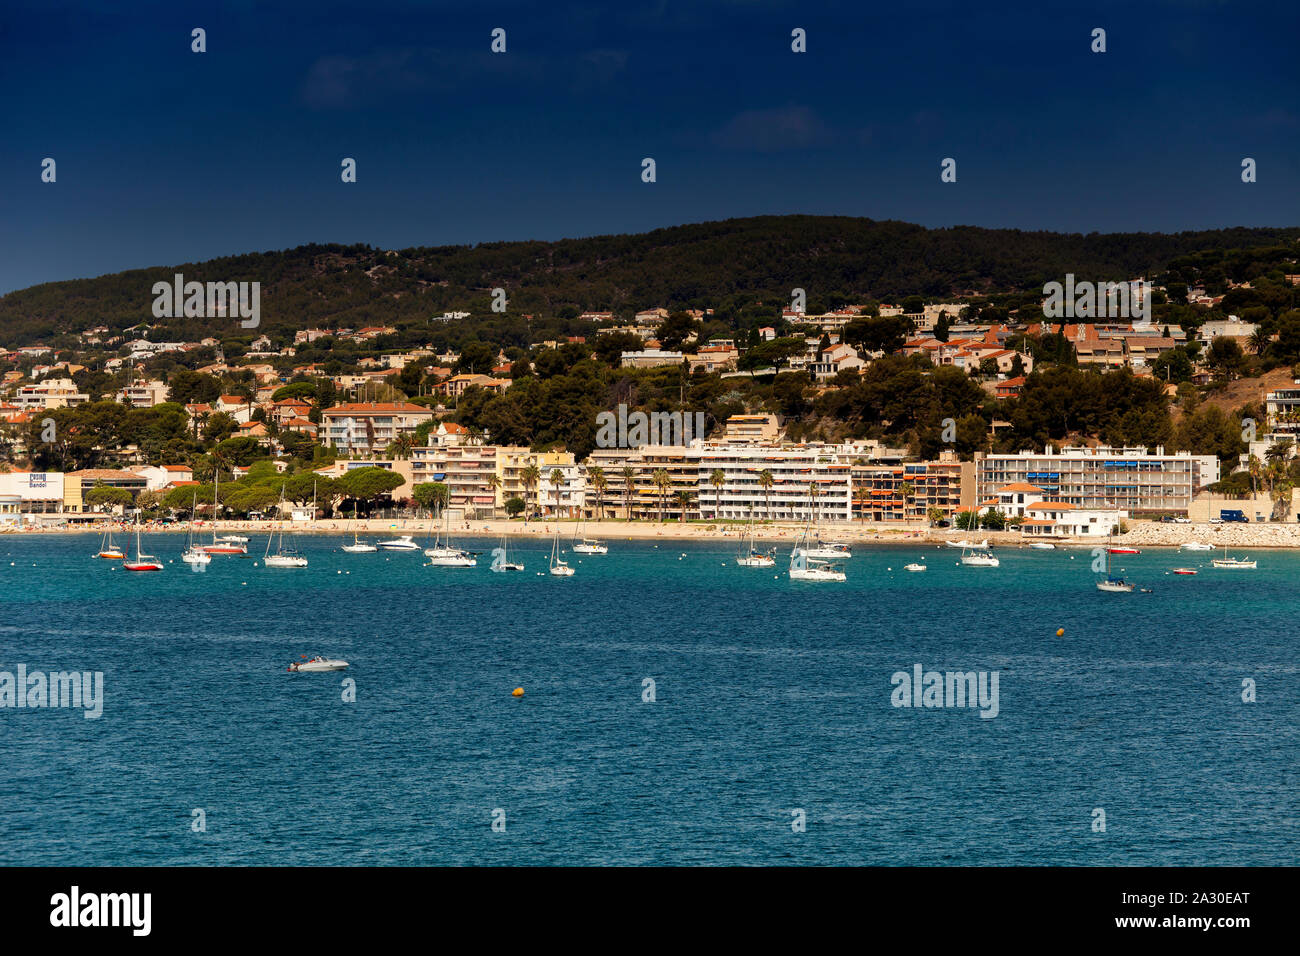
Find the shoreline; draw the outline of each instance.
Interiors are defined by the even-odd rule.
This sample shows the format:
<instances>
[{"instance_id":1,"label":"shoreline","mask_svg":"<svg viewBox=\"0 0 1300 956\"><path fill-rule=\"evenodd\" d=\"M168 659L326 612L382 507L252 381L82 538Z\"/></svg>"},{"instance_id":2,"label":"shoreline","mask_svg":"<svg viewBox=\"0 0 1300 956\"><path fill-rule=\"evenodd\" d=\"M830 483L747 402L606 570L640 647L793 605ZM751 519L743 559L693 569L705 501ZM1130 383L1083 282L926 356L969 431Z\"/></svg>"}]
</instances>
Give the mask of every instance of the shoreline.
<instances>
[{"instance_id":1,"label":"shoreline","mask_svg":"<svg viewBox=\"0 0 1300 956\"><path fill-rule=\"evenodd\" d=\"M560 537L573 537L578 530L585 537L613 540L743 540L751 530L745 522L705 522L585 521L540 519L527 522L497 518L455 522L450 531L456 536L493 537L509 534L512 539L547 538L554 535L558 522ZM1115 545L1176 549L1191 540L1219 547L1269 549L1300 549L1300 524L1269 523L1249 524L1175 524L1152 521L1129 521L1129 531L1115 539ZM994 548L1019 548L1037 540L1048 540L1060 547L1104 547L1104 537L1029 539L1017 531L982 530L977 533L897 524L851 525L823 525L817 530L822 541L849 544L943 545L947 541L987 539ZM282 531L318 535L386 537L408 534L418 538L432 535L444 525L426 518L366 519L334 518L309 522L232 520L215 522L216 533L265 534ZM81 534L130 533L134 525L114 520L90 523L77 527L0 529L3 535ZM803 531L803 523L754 525L755 540L765 542L794 542ZM187 534L190 528L184 523L161 525L146 522L141 529L150 534L166 533ZM194 531L205 534L213 532L214 522L196 522Z\"/></svg>"}]
</instances>

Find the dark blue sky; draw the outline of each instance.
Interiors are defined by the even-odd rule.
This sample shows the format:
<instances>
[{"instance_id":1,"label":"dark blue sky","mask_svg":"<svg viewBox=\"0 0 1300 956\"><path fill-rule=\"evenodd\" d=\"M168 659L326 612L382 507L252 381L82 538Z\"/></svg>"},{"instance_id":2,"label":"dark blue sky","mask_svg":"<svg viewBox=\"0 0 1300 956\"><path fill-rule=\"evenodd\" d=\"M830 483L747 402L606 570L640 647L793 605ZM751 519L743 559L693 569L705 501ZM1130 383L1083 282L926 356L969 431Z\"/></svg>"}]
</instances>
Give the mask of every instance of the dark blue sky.
<instances>
[{"instance_id":1,"label":"dark blue sky","mask_svg":"<svg viewBox=\"0 0 1300 956\"><path fill-rule=\"evenodd\" d=\"M0 24L0 292L47 281L317 242L366 242L385 248L625 232L737 216L796 212L898 219L934 226L966 224L1078 231L1181 230L1230 225L1300 225L1300 3L1183 1L1063 3L931 2L882 4L712 0L611 3L314 2L309 4L86 4L5 0ZM1242 185L1239 164L1246 155L1258 160L1258 183ZM950 155L959 163L957 184L941 184L939 163ZM648 155L658 162L658 183L642 184L639 163ZM190 29L207 29L208 53L190 53ZM358 183L340 183L342 157L358 160ZM507 29L508 53L490 53L490 31ZM1108 53L1090 53L1090 31L1106 28ZM58 183L40 183L40 162L56 158ZM808 53L791 53L790 32L807 29Z\"/></svg>"}]
</instances>

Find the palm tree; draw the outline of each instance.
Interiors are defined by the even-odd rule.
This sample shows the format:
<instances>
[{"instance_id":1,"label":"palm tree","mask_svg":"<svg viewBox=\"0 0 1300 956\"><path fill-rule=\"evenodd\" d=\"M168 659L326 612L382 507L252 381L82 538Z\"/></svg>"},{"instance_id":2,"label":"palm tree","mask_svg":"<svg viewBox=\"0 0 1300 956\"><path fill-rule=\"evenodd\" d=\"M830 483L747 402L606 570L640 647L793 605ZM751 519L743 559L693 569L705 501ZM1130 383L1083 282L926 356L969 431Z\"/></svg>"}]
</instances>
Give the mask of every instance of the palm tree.
<instances>
[{"instance_id":1,"label":"palm tree","mask_svg":"<svg viewBox=\"0 0 1300 956\"><path fill-rule=\"evenodd\" d=\"M720 510L720 499L721 489L726 485L726 477L725 472L721 469L715 469L711 472L709 480L715 491L714 512L714 518L718 519Z\"/></svg>"},{"instance_id":2,"label":"palm tree","mask_svg":"<svg viewBox=\"0 0 1300 956\"><path fill-rule=\"evenodd\" d=\"M608 488L608 480L601 466L590 466L587 470L588 483L596 490L596 499L595 518L600 521L603 516L602 509L603 497Z\"/></svg>"},{"instance_id":3,"label":"palm tree","mask_svg":"<svg viewBox=\"0 0 1300 956\"><path fill-rule=\"evenodd\" d=\"M541 474L539 468L534 464L530 464L522 470L520 477L525 487L526 491L536 488L539 482ZM525 509L525 525L527 522L530 509ZM536 509L540 512L540 500L537 501Z\"/></svg>"},{"instance_id":4,"label":"palm tree","mask_svg":"<svg viewBox=\"0 0 1300 956\"><path fill-rule=\"evenodd\" d=\"M1287 461L1291 456L1293 445L1292 439L1282 439L1269 446L1265 453L1265 459L1271 463L1282 462Z\"/></svg>"},{"instance_id":5,"label":"palm tree","mask_svg":"<svg viewBox=\"0 0 1300 956\"><path fill-rule=\"evenodd\" d=\"M487 476L486 482L493 495L492 514L495 518L497 495L498 491L502 483L501 478L498 474L494 473Z\"/></svg>"},{"instance_id":6,"label":"palm tree","mask_svg":"<svg viewBox=\"0 0 1300 956\"><path fill-rule=\"evenodd\" d=\"M694 496L692 492L685 490L681 490L676 492L673 496L681 511L681 521L684 523L686 519L686 511L691 503Z\"/></svg>"},{"instance_id":7,"label":"palm tree","mask_svg":"<svg viewBox=\"0 0 1300 956\"><path fill-rule=\"evenodd\" d=\"M553 493L555 497L555 510L557 519L560 513L560 506L561 494L560 489L564 482L564 474L560 469L556 468L551 472L550 479L553 489Z\"/></svg>"},{"instance_id":8,"label":"palm tree","mask_svg":"<svg viewBox=\"0 0 1300 956\"><path fill-rule=\"evenodd\" d=\"M628 521L632 521L631 501L635 488L634 484L635 474L635 470L630 466L624 466L621 470L621 476L624 482L624 494Z\"/></svg>"},{"instance_id":9,"label":"palm tree","mask_svg":"<svg viewBox=\"0 0 1300 956\"><path fill-rule=\"evenodd\" d=\"M905 481L900 484L898 491L904 505L904 521L907 522L907 508L914 495L915 489L911 482Z\"/></svg>"},{"instance_id":10,"label":"palm tree","mask_svg":"<svg viewBox=\"0 0 1300 956\"><path fill-rule=\"evenodd\" d=\"M1249 337L1249 347L1254 354L1258 356L1263 354L1270 342L1271 336L1262 329L1256 329Z\"/></svg>"},{"instance_id":11,"label":"palm tree","mask_svg":"<svg viewBox=\"0 0 1300 956\"><path fill-rule=\"evenodd\" d=\"M663 523L663 513L666 494L672 483L671 478L665 469L661 468L654 471L652 475L652 481L659 493L659 522Z\"/></svg>"},{"instance_id":12,"label":"palm tree","mask_svg":"<svg viewBox=\"0 0 1300 956\"><path fill-rule=\"evenodd\" d=\"M412 449L417 445L414 436L409 433L402 433L395 437L388 445L388 450L393 460L406 460L410 458Z\"/></svg>"},{"instance_id":13,"label":"palm tree","mask_svg":"<svg viewBox=\"0 0 1300 956\"><path fill-rule=\"evenodd\" d=\"M765 510L770 521L772 516L770 510L770 491L774 484L774 479L770 469L764 469L759 472L757 477L759 486L763 491L765 500Z\"/></svg>"},{"instance_id":14,"label":"palm tree","mask_svg":"<svg viewBox=\"0 0 1300 956\"><path fill-rule=\"evenodd\" d=\"M1258 479L1260 478L1262 470L1262 464L1259 458L1255 454L1250 454L1248 461L1248 469L1251 480L1252 490L1252 495L1258 494Z\"/></svg>"}]
</instances>

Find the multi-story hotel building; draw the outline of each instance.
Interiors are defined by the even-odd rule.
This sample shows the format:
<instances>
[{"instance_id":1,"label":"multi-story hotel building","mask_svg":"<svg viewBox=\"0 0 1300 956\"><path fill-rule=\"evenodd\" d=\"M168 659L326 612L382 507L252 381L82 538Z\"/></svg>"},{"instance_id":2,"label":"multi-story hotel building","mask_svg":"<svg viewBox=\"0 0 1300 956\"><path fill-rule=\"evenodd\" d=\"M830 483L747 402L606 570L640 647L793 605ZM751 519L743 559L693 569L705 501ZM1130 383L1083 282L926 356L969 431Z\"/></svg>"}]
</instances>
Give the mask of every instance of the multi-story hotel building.
<instances>
[{"instance_id":1,"label":"multi-story hotel building","mask_svg":"<svg viewBox=\"0 0 1300 956\"><path fill-rule=\"evenodd\" d=\"M698 463L698 487L699 509L702 516L724 520L746 520L752 516L760 520L801 521L813 514L818 521L848 522L852 515L851 458L833 446L801 445L774 447L750 447L706 444L701 448ZM715 472L721 472L722 486L713 484Z\"/></svg>"},{"instance_id":2,"label":"multi-story hotel building","mask_svg":"<svg viewBox=\"0 0 1300 956\"><path fill-rule=\"evenodd\" d=\"M1079 507L1103 510L1116 509L1133 514L1160 512L1187 512L1197 492L1220 479L1219 459L1212 455L1195 455L1185 452L1167 454L1162 446L1153 455L1145 448L1067 447L1055 452L1050 445L1044 453L1030 452L1007 454L977 455L980 495L987 497L1008 484L1025 483L1042 490L1046 498L1070 503Z\"/></svg>"},{"instance_id":3,"label":"multi-story hotel building","mask_svg":"<svg viewBox=\"0 0 1300 956\"><path fill-rule=\"evenodd\" d=\"M467 516L492 515L500 505L501 476L498 446L465 444L461 445L439 445L414 448L411 453L412 485L438 481L448 486L448 507Z\"/></svg>"}]
</instances>

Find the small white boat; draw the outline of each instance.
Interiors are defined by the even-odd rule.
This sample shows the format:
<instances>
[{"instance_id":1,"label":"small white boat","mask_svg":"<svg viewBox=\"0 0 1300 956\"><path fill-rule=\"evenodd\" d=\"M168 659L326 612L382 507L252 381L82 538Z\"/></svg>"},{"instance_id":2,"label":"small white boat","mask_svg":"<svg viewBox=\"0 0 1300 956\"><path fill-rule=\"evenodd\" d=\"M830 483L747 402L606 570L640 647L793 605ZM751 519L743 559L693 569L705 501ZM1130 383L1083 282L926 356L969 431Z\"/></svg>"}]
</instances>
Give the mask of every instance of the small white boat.
<instances>
[{"instance_id":1,"label":"small white boat","mask_svg":"<svg viewBox=\"0 0 1300 956\"><path fill-rule=\"evenodd\" d=\"M904 570L910 572L923 572L927 570L927 566L920 563L910 563L904 566Z\"/></svg>"},{"instance_id":2,"label":"small white boat","mask_svg":"<svg viewBox=\"0 0 1300 956\"><path fill-rule=\"evenodd\" d=\"M288 672L317 672L338 671L346 669L350 664L346 660L330 659L318 655L310 659L305 659L300 662L292 663L288 666Z\"/></svg>"},{"instance_id":3,"label":"small white boat","mask_svg":"<svg viewBox=\"0 0 1300 956\"><path fill-rule=\"evenodd\" d=\"M1230 569L1256 569L1257 565L1256 560L1250 559L1243 559L1228 557L1216 558L1212 560L1212 565L1217 568Z\"/></svg>"},{"instance_id":4,"label":"small white boat","mask_svg":"<svg viewBox=\"0 0 1300 956\"><path fill-rule=\"evenodd\" d=\"M101 542L101 549L94 557L102 559L118 560L126 558L126 554L124 550L116 545L113 540L111 526L110 526Z\"/></svg>"},{"instance_id":5,"label":"small white boat","mask_svg":"<svg viewBox=\"0 0 1300 956\"><path fill-rule=\"evenodd\" d=\"M806 557L821 560L841 560L853 557L850 546L843 544L828 544L817 540L803 550Z\"/></svg>"},{"instance_id":6,"label":"small white boat","mask_svg":"<svg viewBox=\"0 0 1300 956\"><path fill-rule=\"evenodd\" d=\"M805 563L801 565L793 562L788 571L788 575L791 580L845 582L847 578L845 572L836 565L818 562L814 559L808 559L800 556Z\"/></svg>"},{"instance_id":7,"label":"small white boat","mask_svg":"<svg viewBox=\"0 0 1300 956\"><path fill-rule=\"evenodd\" d=\"M214 539L219 542L242 544L247 544L249 540L249 537L233 534L223 535Z\"/></svg>"},{"instance_id":8,"label":"small white boat","mask_svg":"<svg viewBox=\"0 0 1300 956\"><path fill-rule=\"evenodd\" d=\"M973 543L965 539L958 541L944 541L947 547L958 549L966 549L987 550L989 545L988 538L979 543Z\"/></svg>"},{"instance_id":9,"label":"small white boat","mask_svg":"<svg viewBox=\"0 0 1300 956\"><path fill-rule=\"evenodd\" d=\"M374 545L367 542L354 541L352 544L342 546L341 550L347 553L370 553L377 552L378 548Z\"/></svg>"},{"instance_id":10,"label":"small white boat","mask_svg":"<svg viewBox=\"0 0 1300 956\"><path fill-rule=\"evenodd\" d=\"M582 554L603 555L608 554L608 546L602 542L595 539L585 538L580 542L571 545L571 550L575 553Z\"/></svg>"},{"instance_id":11,"label":"small white boat","mask_svg":"<svg viewBox=\"0 0 1300 956\"><path fill-rule=\"evenodd\" d=\"M1031 542L1026 546L1031 549L1042 550L1056 550L1056 546L1054 543L1044 542Z\"/></svg>"},{"instance_id":12,"label":"small white boat","mask_svg":"<svg viewBox=\"0 0 1300 956\"><path fill-rule=\"evenodd\" d=\"M284 548L284 541L283 520L278 531L279 541L275 554L271 554L271 545L276 536L276 531L268 536L267 549L263 559L263 566L270 568L300 568L308 566L308 559L300 554L295 548ZM284 514L285 506L282 487L282 496L280 504L280 515Z\"/></svg>"},{"instance_id":13,"label":"small white boat","mask_svg":"<svg viewBox=\"0 0 1300 956\"><path fill-rule=\"evenodd\" d=\"M210 564L212 560L212 556L206 552L199 548L189 547L182 554L181 559L184 563L192 565L200 565L204 566Z\"/></svg>"},{"instance_id":14,"label":"small white boat","mask_svg":"<svg viewBox=\"0 0 1300 956\"><path fill-rule=\"evenodd\" d=\"M555 576L572 576L576 571L560 558L559 541L559 530L557 521L556 532L554 540L552 554L550 558L549 573Z\"/></svg>"},{"instance_id":15,"label":"small white boat","mask_svg":"<svg viewBox=\"0 0 1300 956\"><path fill-rule=\"evenodd\" d=\"M1172 573L1176 575L1193 576L1198 573L1196 569L1181 567L1179 568L1172 569Z\"/></svg>"},{"instance_id":16,"label":"small white boat","mask_svg":"<svg viewBox=\"0 0 1300 956\"><path fill-rule=\"evenodd\" d=\"M1214 547L1208 544L1194 541L1190 542L1187 542L1181 545L1181 549L1191 551L1212 551Z\"/></svg>"},{"instance_id":17,"label":"small white boat","mask_svg":"<svg viewBox=\"0 0 1300 956\"><path fill-rule=\"evenodd\" d=\"M490 572L524 571L524 564L510 561L508 551L508 543L507 536L503 535L501 542L501 546L492 552L492 562L490 566Z\"/></svg>"},{"instance_id":18,"label":"small white boat","mask_svg":"<svg viewBox=\"0 0 1300 956\"><path fill-rule=\"evenodd\" d=\"M420 550L419 545L413 541L412 536L408 535L402 535L395 538L378 542L378 548L383 550L396 551L416 551Z\"/></svg>"},{"instance_id":19,"label":"small white boat","mask_svg":"<svg viewBox=\"0 0 1300 956\"><path fill-rule=\"evenodd\" d=\"M450 532L450 511L446 515L446 533L444 542L441 535L436 536L432 546L423 550L424 555L429 558L428 566L445 567L474 567L477 563L476 558L470 553L454 546Z\"/></svg>"},{"instance_id":20,"label":"small white boat","mask_svg":"<svg viewBox=\"0 0 1300 956\"><path fill-rule=\"evenodd\" d=\"M745 546L739 553L736 559L736 565L744 567L774 567L776 563L774 547L765 552L757 550L754 534L754 518L751 510L751 520L747 542Z\"/></svg>"},{"instance_id":21,"label":"small white boat","mask_svg":"<svg viewBox=\"0 0 1300 956\"><path fill-rule=\"evenodd\" d=\"M1122 579L1109 578L1104 581L1097 582L1096 586L1098 590L1105 592L1124 593L1128 593L1134 591L1134 585L1127 583Z\"/></svg>"},{"instance_id":22,"label":"small white boat","mask_svg":"<svg viewBox=\"0 0 1300 956\"><path fill-rule=\"evenodd\" d=\"M960 559L961 564L966 566L987 567L1000 567L1000 561L992 552L985 550L975 550L968 554L963 554Z\"/></svg>"}]
</instances>

